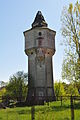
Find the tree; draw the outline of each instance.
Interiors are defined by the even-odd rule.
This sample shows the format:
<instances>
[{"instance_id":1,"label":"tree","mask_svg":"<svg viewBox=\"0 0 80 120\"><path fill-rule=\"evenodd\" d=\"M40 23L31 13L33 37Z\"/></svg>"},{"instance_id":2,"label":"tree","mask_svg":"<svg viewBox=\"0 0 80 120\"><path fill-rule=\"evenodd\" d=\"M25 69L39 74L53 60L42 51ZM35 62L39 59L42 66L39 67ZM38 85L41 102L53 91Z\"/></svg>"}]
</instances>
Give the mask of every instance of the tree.
<instances>
[{"instance_id":1,"label":"tree","mask_svg":"<svg viewBox=\"0 0 80 120\"><path fill-rule=\"evenodd\" d=\"M70 81L71 82L80 82L80 5L78 1L77 1L75 5L73 6L72 2L70 5L69 3L69 7L64 7L64 8L62 12L61 21L62 23L61 32L64 39L62 40L64 40L63 43L65 46L65 56L63 61L62 70L62 78Z\"/></svg>"},{"instance_id":2,"label":"tree","mask_svg":"<svg viewBox=\"0 0 80 120\"><path fill-rule=\"evenodd\" d=\"M64 96L65 94L64 87L62 83L60 82L55 81L54 88L56 97L60 96Z\"/></svg>"},{"instance_id":3,"label":"tree","mask_svg":"<svg viewBox=\"0 0 80 120\"><path fill-rule=\"evenodd\" d=\"M78 89L77 88L75 84L68 84L66 91L67 96L68 95L72 95L76 96L79 95Z\"/></svg>"},{"instance_id":4,"label":"tree","mask_svg":"<svg viewBox=\"0 0 80 120\"><path fill-rule=\"evenodd\" d=\"M9 83L6 87L6 94L10 97L18 101L18 102L22 102L21 101L26 99L27 93L27 79L28 75L22 71L17 72L16 74L12 74L14 75L10 77Z\"/></svg>"}]
</instances>

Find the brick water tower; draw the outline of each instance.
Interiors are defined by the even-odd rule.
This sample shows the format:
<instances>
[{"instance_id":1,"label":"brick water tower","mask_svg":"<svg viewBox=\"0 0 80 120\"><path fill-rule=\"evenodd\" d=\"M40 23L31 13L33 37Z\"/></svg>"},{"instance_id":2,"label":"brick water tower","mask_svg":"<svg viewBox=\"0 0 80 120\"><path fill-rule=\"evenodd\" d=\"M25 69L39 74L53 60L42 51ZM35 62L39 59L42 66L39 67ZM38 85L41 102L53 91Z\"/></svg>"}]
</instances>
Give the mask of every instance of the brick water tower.
<instances>
[{"instance_id":1,"label":"brick water tower","mask_svg":"<svg viewBox=\"0 0 80 120\"><path fill-rule=\"evenodd\" d=\"M28 57L28 92L26 102L28 105L43 104L45 100L46 101L53 101L55 100L54 87L53 73L52 56L54 55L55 51L55 36L56 32L55 31L50 29L47 27L48 25L44 19L43 15L42 15L41 11L38 11L38 12L33 23L32 24L32 28L24 32L25 42L25 52Z\"/></svg>"}]
</instances>

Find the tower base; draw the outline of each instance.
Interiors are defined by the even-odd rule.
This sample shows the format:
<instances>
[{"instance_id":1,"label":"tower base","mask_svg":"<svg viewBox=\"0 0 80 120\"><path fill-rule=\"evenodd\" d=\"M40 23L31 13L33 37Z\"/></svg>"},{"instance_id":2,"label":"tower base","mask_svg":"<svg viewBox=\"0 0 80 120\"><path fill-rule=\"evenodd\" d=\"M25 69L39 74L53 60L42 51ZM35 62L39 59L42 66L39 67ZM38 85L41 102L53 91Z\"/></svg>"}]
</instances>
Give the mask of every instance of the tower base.
<instances>
[{"instance_id":1,"label":"tower base","mask_svg":"<svg viewBox=\"0 0 80 120\"><path fill-rule=\"evenodd\" d=\"M30 87L28 90L28 92L26 100L26 104L27 106L40 105L44 105L45 102L49 102L56 101L56 99L53 87L46 87L48 88L42 87Z\"/></svg>"},{"instance_id":2,"label":"tower base","mask_svg":"<svg viewBox=\"0 0 80 120\"><path fill-rule=\"evenodd\" d=\"M56 101L56 97L55 96L53 97L49 96L47 97L43 97L37 96L39 97L27 97L26 102L27 107L28 106L39 105L44 105L45 102L49 102Z\"/></svg>"}]
</instances>

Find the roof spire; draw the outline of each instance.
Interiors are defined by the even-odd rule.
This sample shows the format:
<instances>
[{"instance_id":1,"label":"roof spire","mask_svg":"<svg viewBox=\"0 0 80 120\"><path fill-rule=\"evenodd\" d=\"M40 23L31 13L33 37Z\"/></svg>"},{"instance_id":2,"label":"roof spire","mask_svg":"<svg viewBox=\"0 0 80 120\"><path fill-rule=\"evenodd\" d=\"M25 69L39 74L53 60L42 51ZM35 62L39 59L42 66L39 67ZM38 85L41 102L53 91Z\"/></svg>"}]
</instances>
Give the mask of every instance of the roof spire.
<instances>
[{"instance_id":1,"label":"roof spire","mask_svg":"<svg viewBox=\"0 0 80 120\"><path fill-rule=\"evenodd\" d=\"M48 25L45 20L41 12L42 11L38 11L35 18L34 22L32 24L32 28L37 27L47 27Z\"/></svg>"}]
</instances>

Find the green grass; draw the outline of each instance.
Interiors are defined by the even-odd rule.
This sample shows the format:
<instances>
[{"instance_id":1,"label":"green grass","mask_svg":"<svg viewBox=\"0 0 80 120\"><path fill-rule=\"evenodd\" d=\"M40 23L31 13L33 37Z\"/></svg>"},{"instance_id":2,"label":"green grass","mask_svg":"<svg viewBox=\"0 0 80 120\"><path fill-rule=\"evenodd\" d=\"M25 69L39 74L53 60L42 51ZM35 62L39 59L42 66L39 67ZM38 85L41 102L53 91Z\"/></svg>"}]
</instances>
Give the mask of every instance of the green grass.
<instances>
[{"instance_id":1,"label":"green grass","mask_svg":"<svg viewBox=\"0 0 80 120\"><path fill-rule=\"evenodd\" d=\"M69 101L65 100L65 102L64 100L61 108L61 104L60 101L50 103L48 107L48 105L40 106L35 106L35 120L71 120L71 114L70 105ZM4 109L0 109L0 120L31 120L31 107L17 107L15 108L10 108ZM75 104L75 112L74 110L75 116L75 120L80 120L80 109L79 105L80 106L79 102Z\"/></svg>"}]
</instances>

